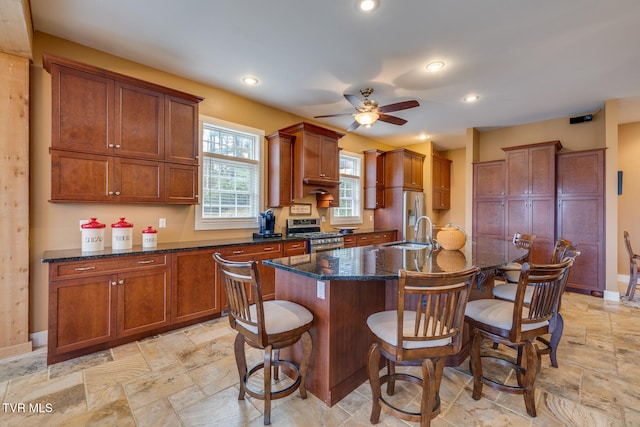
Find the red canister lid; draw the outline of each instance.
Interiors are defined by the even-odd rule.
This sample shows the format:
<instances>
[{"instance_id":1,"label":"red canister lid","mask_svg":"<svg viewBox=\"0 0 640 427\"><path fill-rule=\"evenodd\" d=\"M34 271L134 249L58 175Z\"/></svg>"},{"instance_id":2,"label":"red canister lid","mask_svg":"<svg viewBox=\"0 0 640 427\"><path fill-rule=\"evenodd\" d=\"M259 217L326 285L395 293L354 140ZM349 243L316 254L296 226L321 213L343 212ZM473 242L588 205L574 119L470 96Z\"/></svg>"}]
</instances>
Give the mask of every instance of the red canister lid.
<instances>
[{"instance_id":1,"label":"red canister lid","mask_svg":"<svg viewBox=\"0 0 640 427\"><path fill-rule=\"evenodd\" d=\"M114 228L132 228L133 226L133 224L126 222L124 217L121 217L119 221L116 223L111 224L111 227Z\"/></svg>"},{"instance_id":2,"label":"red canister lid","mask_svg":"<svg viewBox=\"0 0 640 427\"><path fill-rule=\"evenodd\" d=\"M152 226L148 226L147 229L143 229L142 232L143 233L157 233L157 230L153 229Z\"/></svg>"},{"instance_id":3,"label":"red canister lid","mask_svg":"<svg viewBox=\"0 0 640 427\"><path fill-rule=\"evenodd\" d=\"M85 229L104 228L106 227L106 225L102 223L97 222L97 218L93 217L95 218L90 218L90 222L81 225L81 228Z\"/></svg>"}]
</instances>

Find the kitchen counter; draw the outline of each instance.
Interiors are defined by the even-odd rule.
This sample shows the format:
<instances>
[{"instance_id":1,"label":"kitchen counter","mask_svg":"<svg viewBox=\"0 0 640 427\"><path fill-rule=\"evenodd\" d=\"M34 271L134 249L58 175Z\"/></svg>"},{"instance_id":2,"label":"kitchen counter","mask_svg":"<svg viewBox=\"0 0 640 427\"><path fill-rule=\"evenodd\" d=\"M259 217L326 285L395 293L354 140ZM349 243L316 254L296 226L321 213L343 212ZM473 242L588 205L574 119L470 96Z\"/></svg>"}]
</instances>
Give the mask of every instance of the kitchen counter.
<instances>
[{"instance_id":1,"label":"kitchen counter","mask_svg":"<svg viewBox=\"0 0 640 427\"><path fill-rule=\"evenodd\" d=\"M487 271L510 262L519 260L528 254L526 250L516 248L510 241L487 238L468 240L463 249L454 251L422 249L418 250L401 249L390 244L386 244L349 248L339 250L268 260L263 264L319 280L359 280L364 281L397 279L399 269L438 272L454 271L468 268L475 265Z\"/></svg>"},{"instance_id":2,"label":"kitchen counter","mask_svg":"<svg viewBox=\"0 0 640 427\"><path fill-rule=\"evenodd\" d=\"M135 255L185 251L197 249L205 249L219 247L227 247L274 242L294 241L307 240L300 237L288 236L283 233L283 236L274 238L252 238L251 236L225 239L208 240L181 242L158 243L156 248L143 248L142 245L133 245L132 249L122 250L114 250L110 247L105 247L104 251L87 252L83 252L80 248L45 251L42 256L41 262L48 263L83 260ZM354 230L354 234L365 234L391 230Z\"/></svg>"}]
</instances>

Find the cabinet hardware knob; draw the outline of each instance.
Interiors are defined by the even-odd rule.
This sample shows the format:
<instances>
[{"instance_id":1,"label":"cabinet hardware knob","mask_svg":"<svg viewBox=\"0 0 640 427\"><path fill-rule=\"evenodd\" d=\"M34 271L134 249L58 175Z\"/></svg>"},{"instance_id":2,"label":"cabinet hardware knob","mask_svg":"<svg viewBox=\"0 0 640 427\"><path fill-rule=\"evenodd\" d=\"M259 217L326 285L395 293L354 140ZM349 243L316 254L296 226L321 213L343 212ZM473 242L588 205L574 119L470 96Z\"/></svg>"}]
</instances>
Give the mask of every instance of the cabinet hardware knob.
<instances>
[{"instance_id":1,"label":"cabinet hardware knob","mask_svg":"<svg viewBox=\"0 0 640 427\"><path fill-rule=\"evenodd\" d=\"M115 194L117 196L121 195L120 194L120 191L116 191Z\"/></svg>"},{"instance_id":2,"label":"cabinet hardware knob","mask_svg":"<svg viewBox=\"0 0 640 427\"><path fill-rule=\"evenodd\" d=\"M113 148L114 146L114 144L108 144L109 149L110 148Z\"/></svg>"},{"instance_id":3,"label":"cabinet hardware knob","mask_svg":"<svg viewBox=\"0 0 640 427\"><path fill-rule=\"evenodd\" d=\"M124 279L120 279L118 282L118 284L123 285L125 281Z\"/></svg>"},{"instance_id":4,"label":"cabinet hardware knob","mask_svg":"<svg viewBox=\"0 0 640 427\"><path fill-rule=\"evenodd\" d=\"M116 281L112 281L111 284L112 286L116 286L117 284L117 282Z\"/></svg>"},{"instance_id":5,"label":"cabinet hardware knob","mask_svg":"<svg viewBox=\"0 0 640 427\"><path fill-rule=\"evenodd\" d=\"M109 191L108 194L109 195L113 195L114 194L113 191Z\"/></svg>"},{"instance_id":6,"label":"cabinet hardware knob","mask_svg":"<svg viewBox=\"0 0 640 427\"><path fill-rule=\"evenodd\" d=\"M93 270L97 268L95 266L91 266L89 267L77 267L73 270L78 271L82 271Z\"/></svg>"},{"instance_id":7,"label":"cabinet hardware knob","mask_svg":"<svg viewBox=\"0 0 640 427\"><path fill-rule=\"evenodd\" d=\"M121 145L117 144L116 143L115 148L121 148Z\"/></svg>"},{"instance_id":8,"label":"cabinet hardware knob","mask_svg":"<svg viewBox=\"0 0 640 427\"><path fill-rule=\"evenodd\" d=\"M264 251L269 251L273 250L273 247L266 247L265 246Z\"/></svg>"},{"instance_id":9,"label":"cabinet hardware knob","mask_svg":"<svg viewBox=\"0 0 640 427\"><path fill-rule=\"evenodd\" d=\"M138 261L138 264L151 264L155 262L155 260L151 259L153 260Z\"/></svg>"},{"instance_id":10,"label":"cabinet hardware knob","mask_svg":"<svg viewBox=\"0 0 640 427\"><path fill-rule=\"evenodd\" d=\"M241 254L245 252L242 250L237 250L232 252L234 254Z\"/></svg>"}]
</instances>

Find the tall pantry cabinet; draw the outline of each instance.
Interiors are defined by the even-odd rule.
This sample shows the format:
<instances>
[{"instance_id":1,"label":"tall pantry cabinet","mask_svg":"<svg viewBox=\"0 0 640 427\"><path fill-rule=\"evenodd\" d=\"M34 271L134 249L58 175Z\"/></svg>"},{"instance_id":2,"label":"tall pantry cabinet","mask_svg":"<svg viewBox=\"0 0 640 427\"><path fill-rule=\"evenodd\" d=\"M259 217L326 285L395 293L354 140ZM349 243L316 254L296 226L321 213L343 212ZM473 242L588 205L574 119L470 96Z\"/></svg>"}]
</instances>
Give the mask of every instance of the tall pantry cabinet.
<instances>
[{"instance_id":1,"label":"tall pantry cabinet","mask_svg":"<svg viewBox=\"0 0 640 427\"><path fill-rule=\"evenodd\" d=\"M548 262L552 256L555 239L555 195L556 153L562 147L559 141L552 141L542 143L523 146L503 148L505 152L505 183L506 187L505 206L505 236L512 236L517 232L533 234L536 238L532 249L530 258L533 262L540 263Z\"/></svg>"}]
</instances>

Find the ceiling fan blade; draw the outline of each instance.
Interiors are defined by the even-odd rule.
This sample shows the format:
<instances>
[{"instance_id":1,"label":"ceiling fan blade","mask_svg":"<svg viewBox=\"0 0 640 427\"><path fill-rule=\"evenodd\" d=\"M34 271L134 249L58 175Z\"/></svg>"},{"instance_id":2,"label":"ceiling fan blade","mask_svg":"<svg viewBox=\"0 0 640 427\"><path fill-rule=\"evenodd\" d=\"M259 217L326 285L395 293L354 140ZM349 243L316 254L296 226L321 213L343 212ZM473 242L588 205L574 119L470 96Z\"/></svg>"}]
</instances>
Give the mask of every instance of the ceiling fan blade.
<instances>
[{"instance_id":1,"label":"ceiling fan blade","mask_svg":"<svg viewBox=\"0 0 640 427\"><path fill-rule=\"evenodd\" d=\"M382 113L386 113L418 107L421 104L416 100L410 100L392 104L389 104L378 108L378 111Z\"/></svg>"},{"instance_id":2,"label":"ceiling fan blade","mask_svg":"<svg viewBox=\"0 0 640 427\"><path fill-rule=\"evenodd\" d=\"M381 121L397 125L403 125L408 122L407 121L407 120L394 116L393 116L386 114L380 114L377 121Z\"/></svg>"},{"instance_id":3,"label":"ceiling fan blade","mask_svg":"<svg viewBox=\"0 0 640 427\"><path fill-rule=\"evenodd\" d=\"M353 113L339 113L341 114L336 114L324 115L314 116L314 118L325 118L342 116L346 116L353 115Z\"/></svg>"},{"instance_id":4,"label":"ceiling fan blade","mask_svg":"<svg viewBox=\"0 0 640 427\"><path fill-rule=\"evenodd\" d=\"M362 106L362 102L357 96L349 94L344 94L344 97L357 109L361 107Z\"/></svg>"},{"instance_id":5,"label":"ceiling fan blade","mask_svg":"<svg viewBox=\"0 0 640 427\"><path fill-rule=\"evenodd\" d=\"M359 127L361 125L356 121L355 121L347 128L347 132L349 132L353 131Z\"/></svg>"}]
</instances>

